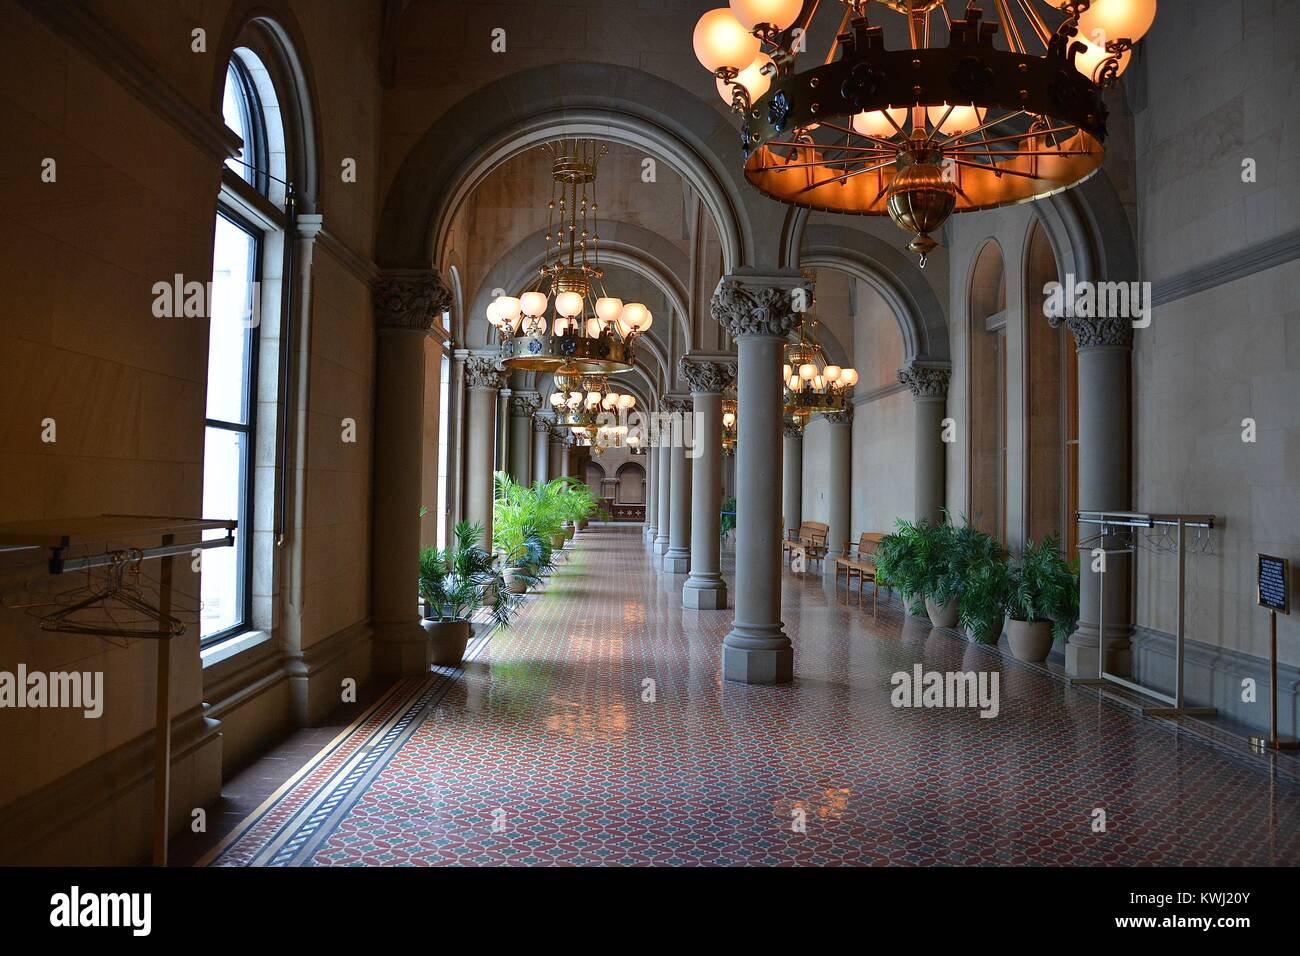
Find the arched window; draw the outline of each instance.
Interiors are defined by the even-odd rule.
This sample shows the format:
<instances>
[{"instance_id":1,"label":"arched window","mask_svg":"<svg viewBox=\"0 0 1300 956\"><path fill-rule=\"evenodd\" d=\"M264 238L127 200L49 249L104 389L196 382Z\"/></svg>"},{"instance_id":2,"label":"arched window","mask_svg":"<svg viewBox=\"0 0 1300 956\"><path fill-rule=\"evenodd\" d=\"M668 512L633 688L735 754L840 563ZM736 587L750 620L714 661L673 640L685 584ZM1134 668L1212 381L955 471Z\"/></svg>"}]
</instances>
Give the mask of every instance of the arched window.
<instances>
[{"instance_id":1,"label":"arched window","mask_svg":"<svg viewBox=\"0 0 1300 956\"><path fill-rule=\"evenodd\" d=\"M239 523L235 548L206 551L201 564L201 641L207 645L250 629L270 627L269 610L259 619L253 608L260 581L270 576L254 576L259 559L269 561L270 554L257 554L256 528L254 501L276 498L276 471L275 442L258 442L259 433L277 431L281 363L262 354L279 338L284 309L284 276L287 215L274 215L267 206L281 206L286 195L283 145L285 139L274 89L267 69L252 50L241 48L234 51L226 71L222 104L224 121L244 142L240 157L227 160L214 228L213 261L208 308L209 335L203 488L203 514L210 517L234 517Z\"/></svg>"},{"instance_id":2,"label":"arched window","mask_svg":"<svg viewBox=\"0 0 1300 956\"><path fill-rule=\"evenodd\" d=\"M969 464L969 505L971 522L1005 544L1007 540L1007 379L1006 290L1002 250L995 241L988 241L978 253L971 275L968 300L970 453Z\"/></svg>"}]
</instances>

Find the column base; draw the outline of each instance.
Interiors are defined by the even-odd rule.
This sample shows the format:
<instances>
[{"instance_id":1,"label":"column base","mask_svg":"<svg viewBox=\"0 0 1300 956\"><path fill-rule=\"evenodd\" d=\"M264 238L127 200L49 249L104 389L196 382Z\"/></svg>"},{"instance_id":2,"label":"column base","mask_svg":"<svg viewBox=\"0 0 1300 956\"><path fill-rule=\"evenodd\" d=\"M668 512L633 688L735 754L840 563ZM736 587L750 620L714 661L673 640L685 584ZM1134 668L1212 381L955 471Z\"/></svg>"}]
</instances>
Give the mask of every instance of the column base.
<instances>
[{"instance_id":1,"label":"column base","mask_svg":"<svg viewBox=\"0 0 1300 956\"><path fill-rule=\"evenodd\" d=\"M653 553L662 557L669 549L669 541L667 537L661 536L655 538L653 549Z\"/></svg>"},{"instance_id":2,"label":"column base","mask_svg":"<svg viewBox=\"0 0 1300 956\"><path fill-rule=\"evenodd\" d=\"M727 590L725 582L720 579L699 579L692 577L683 585L682 600L683 608L697 610L715 610L727 608Z\"/></svg>"},{"instance_id":3,"label":"column base","mask_svg":"<svg viewBox=\"0 0 1300 956\"><path fill-rule=\"evenodd\" d=\"M1066 676L1072 678L1095 678L1098 674L1098 648L1094 646L1067 643L1065 650L1065 668ZM1131 646L1120 647L1108 647L1106 653L1106 672L1125 678L1131 675L1132 653Z\"/></svg>"},{"instance_id":4,"label":"column base","mask_svg":"<svg viewBox=\"0 0 1300 956\"><path fill-rule=\"evenodd\" d=\"M670 549L663 555L662 564L662 571L673 574L684 574L690 571L690 553L683 549Z\"/></svg>"},{"instance_id":5,"label":"column base","mask_svg":"<svg viewBox=\"0 0 1300 956\"><path fill-rule=\"evenodd\" d=\"M722 665L723 679L732 681L755 684L778 684L790 682L793 678L793 649L780 624L764 627L737 624L724 638Z\"/></svg>"},{"instance_id":6,"label":"column base","mask_svg":"<svg viewBox=\"0 0 1300 956\"><path fill-rule=\"evenodd\" d=\"M431 647L428 635L417 620L406 622L376 622L372 648L372 670L376 677L395 679L428 675L431 665Z\"/></svg>"}]
</instances>

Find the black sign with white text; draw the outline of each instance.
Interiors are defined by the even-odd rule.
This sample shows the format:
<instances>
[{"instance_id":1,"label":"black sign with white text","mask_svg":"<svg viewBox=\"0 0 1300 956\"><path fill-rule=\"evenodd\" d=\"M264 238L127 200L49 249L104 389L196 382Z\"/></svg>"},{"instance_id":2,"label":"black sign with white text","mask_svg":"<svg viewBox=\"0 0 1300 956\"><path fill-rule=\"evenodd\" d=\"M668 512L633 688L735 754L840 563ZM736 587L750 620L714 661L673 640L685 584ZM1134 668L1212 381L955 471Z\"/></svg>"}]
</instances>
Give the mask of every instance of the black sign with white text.
<instances>
[{"instance_id":1,"label":"black sign with white text","mask_svg":"<svg viewBox=\"0 0 1300 956\"><path fill-rule=\"evenodd\" d=\"M1287 559L1263 554L1258 554L1258 580L1257 589L1259 606L1285 614L1289 613L1289 587Z\"/></svg>"}]
</instances>

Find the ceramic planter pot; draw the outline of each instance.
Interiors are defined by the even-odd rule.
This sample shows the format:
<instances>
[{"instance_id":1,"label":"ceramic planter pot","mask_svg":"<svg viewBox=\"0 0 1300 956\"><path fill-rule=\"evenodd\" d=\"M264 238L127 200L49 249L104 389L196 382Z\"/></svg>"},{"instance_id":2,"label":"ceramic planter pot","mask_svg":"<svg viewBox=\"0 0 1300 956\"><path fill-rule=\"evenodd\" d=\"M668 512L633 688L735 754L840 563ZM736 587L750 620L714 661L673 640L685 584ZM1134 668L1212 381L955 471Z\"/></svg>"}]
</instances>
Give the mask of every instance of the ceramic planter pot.
<instances>
[{"instance_id":1,"label":"ceramic planter pot","mask_svg":"<svg viewBox=\"0 0 1300 956\"><path fill-rule=\"evenodd\" d=\"M574 536L576 532L576 527L571 524L564 527L564 535L567 540L571 540Z\"/></svg>"},{"instance_id":2,"label":"ceramic planter pot","mask_svg":"<svg viewBox=\"0 0 1300 956\"><path fill-rule=\"evenodd\" d=\"M955 596L940 606L928 598L924 602L932 625L937 628L952 628L957 624L958 616L958 600Z\"/></svg>"},{"instance_id":3,"label":"ceramic planter pot","mask_svg":"<svg viewBox=\"0 0 1300 956\"><path fill-rule=\"evenodd\" d=\"M507 584L508 593L519 594L527 593L528 586L521 572L513 568L508 568L503 572L503 576Z\"/></svg>"},{"instance_id":4,"label":"ceramic planter pot","mask_svg":"<svg viewBox=\"0 0 1300 956\"><path fill-rule=\"evenodd\" d=\"M577 528L579 531L586 530L588 526L588 519L582 519L577 523Z\"/></svg>"},{"instance_id":5,"label":"ceramic planter pot","mask_svg":"<svg viewBox=\"0 0 1300 956\"><path fill-rule=\"evenodd\" d=\"M458 666L462 661L471 632L471 624L466 620L440 621L425 620L422 625L429 635L431 650L431 661L434 665L445 666Z\"/></svg>"},{"instance_id":6,"label":"ceramic planter pot","mask_svg":"<svg viewBox=\"0 0 1300 956\"><path fill-rule=\"evenodd\" d=\"M558 532L551 537L551 545L554 550L560 550L564 548L567 538L564 532Z\"/></svg>"},{"instance_id":7,"label":"ceramic planter pot","mask_svg":"<svg viewBox=\"0 0 1300 956\"><path fill-rule=\"evenodd\" d=\"M1041 662L1046 660L1052 650L1053 638L1051 622L1028 622L1011 619L1008 624L1008 641L1011 652L1016 659L1028 662Z\"/></svg>"}]
</instances>

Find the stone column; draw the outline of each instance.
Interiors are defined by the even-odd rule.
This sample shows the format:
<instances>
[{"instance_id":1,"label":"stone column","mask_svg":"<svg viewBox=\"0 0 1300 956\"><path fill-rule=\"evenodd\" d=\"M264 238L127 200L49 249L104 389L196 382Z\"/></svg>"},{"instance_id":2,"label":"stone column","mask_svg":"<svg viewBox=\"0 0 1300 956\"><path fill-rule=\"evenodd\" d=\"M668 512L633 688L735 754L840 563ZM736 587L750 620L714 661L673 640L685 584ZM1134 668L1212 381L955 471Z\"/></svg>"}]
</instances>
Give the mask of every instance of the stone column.
<instances>
[{"instance_id":1,"label":"stone column","mask_svg":"<svg viewBox=\"0 0 1300 956\"><path fill-rule=\"evenodd\" d=\"M546 418L535 415L532 421L533 437L533 451L532 482L546 482L549 477L549 457L548 446L550 434L549 422Z\"/></svg>"},{"instance_id":2,"label":"stone column","mask_svg":"<svg viewBox=\"0 0 1300 956\"><path fill-rule=\"evenodd\" d=\"M451 540L452 528L464 513L465 478L465 422L466 414L465 363L472 353L468 349L453 349L450 367L451 374L448 393L451 406L449 413L447 514L442 517L446 524L447 540Z\"/></svg>"},{"instance_id":3,"label":"stone column","mask_svg":"<svg viewBox=\"0 0 1300 956\"><path fill-rule=\"evenodd\" d=\"M547 480L553 480L563 475L563 459L564 451L563 446L564 440L563 429L552 426L549 445L549 462L547 472Z\"/></svg>"},{"instance_id":4,"label":"stone column","mask_svg":"<svg viewBox=\"0 0 1300 956\"><path fill-rule=\"evenodd\" d=\"M572 454L573 440L571 434L566 434L561 437L561 446L560 471L558 477L569 476L572 471Z\"/></svg>"},{"instance_id":5,"label":"stone column","mask_svg":"<svg viewBox=\"0 0 1300 956\"><path fill-rule=\"evenodd\" d=\"M662 567L665 572L683 575L689 571L691 554L692 484L693 461L688 455L687 442L693 437L690 424L693 412L691 400L682 398L665 399L664 408L673 415L672 438L670 457L671 506L668 547L663 556Z\"/></svg>"},{"instance_id":6,"label":"stone column","mask_svg":"<svg viewBox=\"0 0 1300 956\"><path fill-rule=\"evenodd\" d=\"M785 338L798 324L800 311L811 298L810 284L795 275L768 276L737 274L722 277L711 302L711 313L739 345L737 467L738 512L734 623L723 644L723 679L766 684L789 682L793 676L793 648L780 619L781 595L781 487L782 393L781 370Z\"/></svg>"},{"instance_id":7,"label":"stone column","mask_svg":"<svg viewBox=\"0 0 1300 956\"><path fill-rule=\"evenodd\" d=\"M693 609L720 609L726 607L726 586L720 572L720 524L722 452L722 392L734 381L737 371L736 363L682 359L679 364L679 374L691 388L694 411L690 546L690 574L683 587L682 607Z\"/></svg>"},{"instance_id":8,"label":"stone column","mask_svg":"<svg viewBox=\"0 0 1300 956\"><path fill-rule=\"evenodd\" d=\"M373 664L375 675L390 678L428 674L430 661L428 638L420 624L417 595L419 538L418 514L421 503L426 354L430 332L449 304L452 296L436 272L425 270L404 270L384 273L373 286L373 305L376 325L375 412L371 600L371 622L374 629Z\"/></svg>"},{"instance_id":9,"label":"stone column","mask_svg":"<svg viewBox=\"0 0 1300 956\"><path fill-rule=\"evenodd\" d=\"M464 519L473 525L481 525L484 532L480 544L487 549L491 550L494 490L493 473L497 441L496 417L498 408L498 391L503 381L503 372L498 368L496 357L473 355L466 360L467 409L465 442L466 480Z\"/></svg>"},{"instance_id":10,"label":"stone column","mask_svg":"<svg viewBox=\"0 0 1300 956\"><path fill-rule=\"evenodd\" d=\"M671 431L660 429L656 440L664 442L657 447L658 457L656 482L657 488L657 512L656 535L654 542L654 554L662 556L669 548L670 526L673 509L673 503L671 499ZM661 412L666 410L661 406Z\"/></svg>"},{"instance_id":11,"label":"stone column","mask_svg":"<svg viewBox=\"0 0 1300 956\"><path fill-rule=\"evenodd\" d=\"M512 393L511 389L503 387L497 394L496 427L495 471L510 471L510 427L509 404Z\"/></svg>"},{"instance_id":12,"label":"stone column","mask_svg":"<svg viewBox=\"0 0 1300 956\"><path fill-rule=\"evenodd\" d=\"M908 387L914 399L914 483L915 519L937 523L942 520L945 497L945 446L942 439L950 368L944 365L913 362L898 371L898 380Z\"/></svg>"},{"instance_id":13,"label":"stone column","mask_svg":"<svg viewBox=\"0 0 1300 956\"><path fill-rule=\"evenodd\" d=\"M656 536L657 506L657 479L658 449L650 446L646 452L646 499L645 509L646 519L643 531L648 541L653 544Z\"/></svg>"},{"instance_id":14,"label":"stone column","mask_svg":"<svg viewBox=\"0 0 1300 956\"><path fill-rule=\"evenodd\" d=\"M508 458L508 470L515 481L525 486L531 484L531 478L533 451L532 447L533 435L532 416L540 407L540 397L533 393L515 393L511 399L510 436L510 452Z\"/></svg>"},{"instance_id":15,"label":"stone column","mask_svg":"<svg viewBox=\"0 0 1300 956\"><path fill-rule=\"evenodd\" d=\"M783 446L783 520L787 537L793 537L800 527L802 520L803 435L800 427L792 423L784 423L783 428L784 439Z\"/></svg>"},{"instance_id":16,"label":"stone column","mask_svg":"<svg viewBox=\"0 0 1300 956\"><path fill-rule=\"evenodd\" d=\"M1133 331L1130 318L1073 318L1064 321L1075 338L1078 357L1079 462L1079 509L1087 511L1128 511L1132 508L1129 465L1130 429L1130 369ZM1073 677L1095 677L1098 669L1098 602L1104 585L1106 671L1125 677L1131 671L1132 610L1130 601L1132 564L1131 555L1107 554L1104 573L1093 573L1091 553L1081 551L1080 624L1066 644L1066 675ZM1108 536L1091 547L1118 548L1122 541L1117 536ZM1081 541L1099 532L1099 527L1081 524L1078 535ZM1171 510L1167 502L1155 505Z\"/></svg>"},{"instance_id":17,"label":"stone column","mask_svg":"<svg viewBox=\"0 0 1300 956\"><path fill-rule=\"evenodd\" d=\"M828 518L827 555L822 563L824 576L833 577L836 558L847 554L851 533L852 462L851 458L854 406L848 403L843 411L822 415L828 425L829 436L826 475L828 498Z\"/></svg>"}]
</instances>

